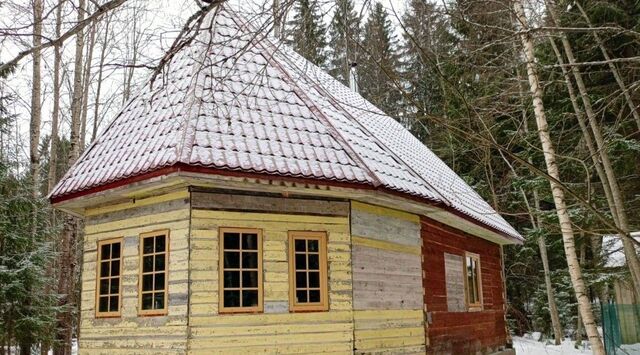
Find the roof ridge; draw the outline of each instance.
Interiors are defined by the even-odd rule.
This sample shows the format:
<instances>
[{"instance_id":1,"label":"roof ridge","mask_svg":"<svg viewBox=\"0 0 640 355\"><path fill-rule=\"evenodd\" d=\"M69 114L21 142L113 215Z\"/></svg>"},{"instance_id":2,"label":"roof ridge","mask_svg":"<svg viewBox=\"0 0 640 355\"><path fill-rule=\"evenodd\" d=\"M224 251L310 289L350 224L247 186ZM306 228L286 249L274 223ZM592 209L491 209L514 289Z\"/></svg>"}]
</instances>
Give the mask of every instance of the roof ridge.
<instances>
[{"instance_id":1,"label":"roof ridge","mask_svg":"<svg viewBox=\"0 0 640 355\"><path fill-rule=\"evenodd\" d=\"M342 135L319 108L312 101L295 82L290 76L288 72L274 58L274 54L277 49L267 36L262 39L267 42L268 46L263 45L262 41L255 41L255 45L261 47L271 54L269 57L263 55L263 57L281 73L292 88L294 92L314 115L325 125L333 138L340 142L349 157L353 159L360 168L368 174L372 178L374 187L382 186L382 181L374 171L370 169L363 159L355 150L351 145ZM234 22L239 21L239 25L246 28L256 30L252 24L246 22L241 18L230 12L230 16Z\"/></svg>"}]
</instances>

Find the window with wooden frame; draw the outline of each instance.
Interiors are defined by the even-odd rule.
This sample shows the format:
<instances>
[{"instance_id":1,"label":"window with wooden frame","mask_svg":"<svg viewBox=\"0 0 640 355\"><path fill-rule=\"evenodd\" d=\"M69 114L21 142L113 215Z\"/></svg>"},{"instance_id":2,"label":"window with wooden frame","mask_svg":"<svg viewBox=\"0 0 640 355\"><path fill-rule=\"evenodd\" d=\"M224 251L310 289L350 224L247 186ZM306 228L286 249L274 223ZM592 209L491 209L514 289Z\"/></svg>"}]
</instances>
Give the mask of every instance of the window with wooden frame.
<instances>
[{"instance_id":1,"label":"window with wooden frame","mask_svg":"<svg viewBox=\"0 0 640 355\"><path fill-rule=\"evenodd\" d=\"M257 229L225 228L219 228L220 250L219 267L220 273L219 280L219 313L254 313L263 311L263 289L262 266L262 231Z\"/></svg>"},{"instance_id":2,"label":"window with wooden frame","mask_svg":"<svg viewBox=\"0 0 640 355\"><path fill-rule=\"evenodd\" d=\"M289 237L290 301L290 311L324 311L328 310L328 297L327 256L326 246L327 240L326 232L290 231Z\"/></svg>"},{"instance_id":3,"label":"window with wooden frame","mask_svg":"<svg viewBox=\"0 0 640 355\"><path fill-rule=\"evenodd\" d=\"M480 269L480 260L479 255L471 253L465 253L465 263L464 267L465 271L465 285L466 301L468 310L481 310L482 306L482 289Z\"/></svg>"},{"instance_id":4,"label":"window with wooden frame","mask_svg":"<svg viewBox=\"0 0 640 355\"><path fill-rule=\"evenodd\" d=\"M167 314L168 293L168 275L169 233L168 229L140 234L140 259L139 298L139 315L163 315Z\"/></svg>"},{"instance_id":5,"label":"window with wooden frame","mask_svg":"<svg viewBox=\"0 0 640 355\"><path fill-rule=\"evenodd\" d=\"M121 299L122 252L123 238L116 238L107 240L98 241L97 254L98 252L96 295L96 317L120 317Z\"/></svg>"}]
</instances>

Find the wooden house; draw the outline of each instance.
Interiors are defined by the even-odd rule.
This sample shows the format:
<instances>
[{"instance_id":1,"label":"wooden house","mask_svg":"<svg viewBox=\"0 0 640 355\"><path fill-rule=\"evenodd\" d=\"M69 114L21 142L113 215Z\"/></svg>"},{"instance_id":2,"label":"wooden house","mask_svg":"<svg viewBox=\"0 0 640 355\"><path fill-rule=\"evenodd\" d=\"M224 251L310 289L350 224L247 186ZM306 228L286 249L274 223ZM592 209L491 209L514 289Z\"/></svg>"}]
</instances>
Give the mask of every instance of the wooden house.
<instances>
[{"instance_id":1,"label":"wooden house","mask_svg":"<svg viewBox=\"0 0 640 355\"><path fill-rule=\"evenodd\" d=\"M397 122L285 46L260 32L260 19L249 20L221 5L206 18L197 37L170 60L163 73L133 98L98 139L93 142L49 195L55 208L83 218L85 227L79 345L81 354L240 353L491 353L503 350L507 344L502 246L523 241L518 233L441 160Z\"/></svg>"}]
</instances>

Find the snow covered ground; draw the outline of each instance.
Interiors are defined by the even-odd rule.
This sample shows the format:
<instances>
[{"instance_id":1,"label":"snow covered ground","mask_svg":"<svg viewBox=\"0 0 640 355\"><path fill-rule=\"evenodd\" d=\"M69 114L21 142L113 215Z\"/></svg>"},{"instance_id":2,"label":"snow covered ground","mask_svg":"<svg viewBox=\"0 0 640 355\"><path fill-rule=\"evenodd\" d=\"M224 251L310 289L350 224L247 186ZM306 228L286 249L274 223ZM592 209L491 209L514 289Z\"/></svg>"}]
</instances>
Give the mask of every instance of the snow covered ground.
<instances>
[{"instance_id":1,"label":"snow covered ground","mask_svg":"<svg viewBox=\"0 0 640 355\"><path fill-rule=\"evenodd\" d=\"M562 345L548 345L543 342L537 341L531 338L513 337L513 345L517 355L542 355L546 354L555 355L567 355L588 354L592 354L591 349L574 349L574 341L567 339L563 341ZM586 345L586 342L582 343Z\"/></svg>"}]
</instances>

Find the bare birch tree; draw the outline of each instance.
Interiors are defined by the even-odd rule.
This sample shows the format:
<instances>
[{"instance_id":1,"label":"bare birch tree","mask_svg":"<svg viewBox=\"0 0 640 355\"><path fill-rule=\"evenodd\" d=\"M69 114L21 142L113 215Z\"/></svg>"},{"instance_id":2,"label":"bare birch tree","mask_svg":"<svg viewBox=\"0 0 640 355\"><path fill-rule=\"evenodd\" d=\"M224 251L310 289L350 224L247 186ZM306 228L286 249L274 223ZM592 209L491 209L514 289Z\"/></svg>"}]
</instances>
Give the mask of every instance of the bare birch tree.
<instances>
[{"instance_id":1,"label":"bare birch tree","mask_svg":"<svg viewBox=\"0 0 640 355\"><path fill-rule=\"evenodd\" d=\"M561 186L559 170L557 165L555 149L550 134L543 101L543 93L537 73L533 39L531 33L527 31L529 27L522 2L522 0L514 0L513 5L514 12L518 24L521 29L520 36L526 63L527 72L539 136L542 147L548 174L554 178L550 183L557 214L560 224L568 268L578 305L579 311L582 317L589 340L596 355L605 355L604 347L596 326L594 315L583 278L576 250L574 233L571 219L568 213L564 190Z\"/></svg>"},{"instance_id":2,"label":"bare birch tree","mask_svg":"<svg viewBox=\"0 0 640 355\"><path fill-rule=\"evenodd\" d=\"M30 168L33 184L32 188L34 197L38 197L39 193L40 179L40 155L39 148L42 116L41 93L41 87L42 83L41 76L41 51L37 49L32 54L33 61L32 66L32 83L31 106L30 135ZM42 23L43 9L44 5L42 0L33 0L33 46L38 49L42 42Z\"/></svg>"}]
</instances>

